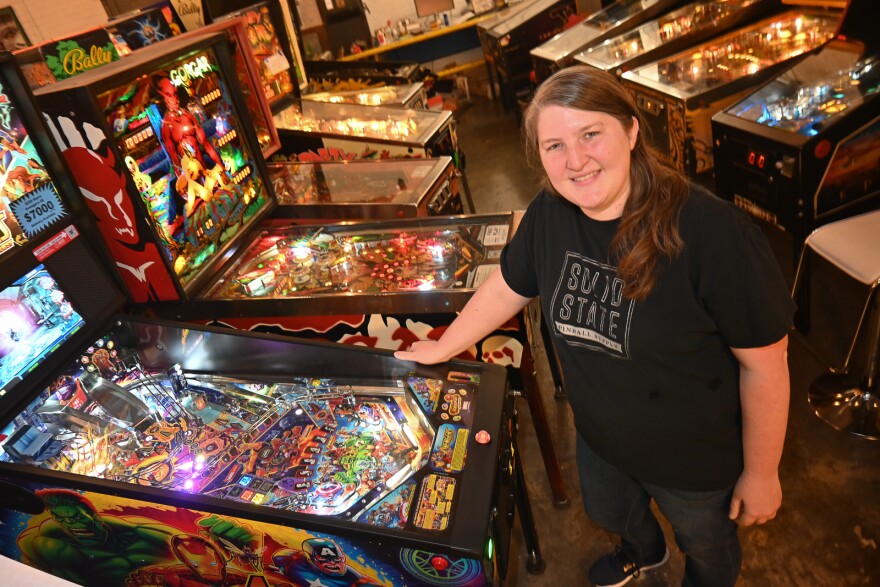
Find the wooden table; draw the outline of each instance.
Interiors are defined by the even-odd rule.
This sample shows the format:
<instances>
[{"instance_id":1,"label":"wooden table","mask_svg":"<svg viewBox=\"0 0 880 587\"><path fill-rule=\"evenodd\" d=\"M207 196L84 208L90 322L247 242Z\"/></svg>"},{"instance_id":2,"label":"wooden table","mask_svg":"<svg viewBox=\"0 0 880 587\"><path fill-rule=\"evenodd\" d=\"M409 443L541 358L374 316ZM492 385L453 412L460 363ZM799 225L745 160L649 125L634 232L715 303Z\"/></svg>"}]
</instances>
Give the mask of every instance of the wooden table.
<instances>
[{"instance_id":1,"label":"wooden table","mask_svg":"<svg viewBox=\"0 0 880 587\"><path fill-rule=\"evenodd\" d=\"M453 25L445 26L418 34L405 36L396 41L375 47L339 58L340 61L355 61L373 58L378 60L383 54L428 42L434 40L448 40L451 35L474 29L477 24L497 15L495 10L472 17L465 21ZM449 68L435 72L439 78L450 77L462 72L485 64L485 59L479 59L463 64L459 64ZM478 39L473 47L479 47Z\"/></svg>"}]
</instances>

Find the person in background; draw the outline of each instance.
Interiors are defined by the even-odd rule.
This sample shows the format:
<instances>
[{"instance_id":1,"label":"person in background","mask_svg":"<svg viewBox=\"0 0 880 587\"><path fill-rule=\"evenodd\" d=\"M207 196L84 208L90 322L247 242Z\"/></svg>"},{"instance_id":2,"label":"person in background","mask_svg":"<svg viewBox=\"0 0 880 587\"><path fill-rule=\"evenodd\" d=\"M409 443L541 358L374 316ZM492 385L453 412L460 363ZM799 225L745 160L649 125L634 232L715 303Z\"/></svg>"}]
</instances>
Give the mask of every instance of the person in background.
<instances>
[{"instance_id":1,"label":"person in background","mask_svg":"<svg viewBox=\"0 0 880 587\"><path fill-rule=\"evenodd\" d=\"M585 508L591 520L621 540L615 551L594 563L588 574L595 585L616 586L666 562L669 554L662 529L650 507L653 500L674 531L676 542L685 555L685 586L733 586L743 558L736 528L769 521L781 506L782 494L778 473L788 415L789 385L786 342L794 311L785 280L763 234L747 215L659 162L645 139L646 126L630 95L612 75L586 67L568 67L549 78L537 90L523 117L524 144L529 161L541 167L543 187L529 206L518 229L502 253L500 268L484 283L439 340L418 342L395 357L427 364L447 361L492 331L538 295L558 353L577 432L577 459Z\"/></svg>"}]
</instances>

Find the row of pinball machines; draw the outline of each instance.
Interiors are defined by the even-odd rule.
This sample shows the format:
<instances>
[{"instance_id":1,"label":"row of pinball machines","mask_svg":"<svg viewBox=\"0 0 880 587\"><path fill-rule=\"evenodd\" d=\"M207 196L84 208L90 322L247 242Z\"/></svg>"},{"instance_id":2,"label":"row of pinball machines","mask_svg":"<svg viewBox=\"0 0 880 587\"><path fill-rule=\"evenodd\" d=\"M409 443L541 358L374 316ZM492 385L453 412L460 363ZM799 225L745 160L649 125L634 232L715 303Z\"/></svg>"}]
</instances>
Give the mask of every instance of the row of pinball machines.
<instances>
[{"instance_id":1,"label":"row of pinball machines","mask_svg":"<svg viewBox=\"0 0 880 587\"><path fill-rule=\"evenodd\" d=\"M807 235L821 224L877 208L880 204L880 152L877 141L880 130L880 66L876 36L869 25L870 3L855 0L848 7L835 38L747 96L714 115L712 120L716 165L715 174L718 194L732 201L755 217L784 230L792 236L795 260Z\"/></svg>"},{"instance_id":2,"label":"row of pinball machines","mask_svg":"<svg viewBox=\"0 0 880 587\"><path fill-rule=\"evenodd\" d=\"M192 584L501 585L506 574L515 507L530 516L515 443L514 412L505 369L497 365L457 360L432 367L397 361L389 351L200 325L182 308L206 290L215 300L241 302L251 310L223 310L232 319L255 314L303 317L308 306L279 308L279 301L328 294L340 301L312 321L345 324L354 313L383 309L423 312L427 303L447 312L461 304L454 288L474 288L512 229L512 216L419 218L411 221L308 225L273 218L272 182L235 79L232 57L223 34L181 37L134 52L123 60L46 86L31 95L12 56L0 55L4 165L0 294L0 534L0 554L81 585ZM435 161L411 160L422 169L396 178L390 167L377 173L383 194L426 180ZM152 302L182 316L178 322L119 313L133 302ZM350 194L356 179L311 167L317 196L332 183Z\"/></svg>"},{"instance_id":3,"label":"row of pinball machines","mask_svg":"<svg viewBox=\"0 0 880 587\"><path fill-rule=\"evenodd\" d=\"M716 0L685 3L673 1L645 3L631 0L619 0L531 51L537 82L542 81L561 68L576 64L611 72L620 78L635 98L659 154L668 164L699 181L712 186L714 165L711 117L790 66L805 54L816 50L833 37L840 23L842 2L809 3L807 7L783 0Z\"/></svg>"},{"instance_id":4,"label":"row of pinball machines","mask_svg":"<svg viewBox=\"0 0 880 587\"><path fill-rule=\"evenodd\" d=\"M431 213L444 214L464 212L466 203L473 212L472 201L464 174L464 155L458 145L454 119L449 111L425 111L426 96L423 84L414 82L392 90L386 87L367 87L355 92L324 92L311 96L304 63L300 56L298 34L281 9L286 5L279 0L211 0L204 3L204 18L210 24L188 28L188 36L211 32L225 33L233 49L233 59L239 83L245 94L248 112L256 129L263 156L274 161L348 161L356 159L450 158L455 166L456 176L453 196L430 206ZM112 20L102 27L17 52L17 57L33 89L68 78L74 74L55 71L59 63L77 62L77 54L103 55L107 46L114 50L104 59L84 60L92 66L103 66L131 53L180 35L184 24L167 0L161 4ZM121 105L116 124L127 129L129 124ZM316 76L329 75L309 66ZM377 86L386 78L374 78ZM75 68L76 75L88 68ZM382 106L370 109L361 105Z\"/></svg>"}]
</instances>

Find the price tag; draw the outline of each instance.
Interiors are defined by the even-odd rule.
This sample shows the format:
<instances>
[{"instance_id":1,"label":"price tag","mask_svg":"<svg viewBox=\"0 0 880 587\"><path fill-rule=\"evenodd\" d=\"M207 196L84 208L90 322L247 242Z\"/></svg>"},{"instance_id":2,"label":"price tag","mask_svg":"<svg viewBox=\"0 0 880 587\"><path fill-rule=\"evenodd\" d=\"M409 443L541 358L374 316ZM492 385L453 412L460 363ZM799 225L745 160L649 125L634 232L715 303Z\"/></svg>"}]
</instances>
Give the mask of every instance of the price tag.
<instances>
[{"instance_id":1,"label":"price tag","mask_svg":"<svg viewBox=\"0 0 880 587\"><path fill-rule=\"evenodd\" d=\"M264 59L265 66L271 75L276 75L291 68L289 62L284 54L280 52L278 52Z\"/></svg>"},{"instance_id":2,"label":"price tag","mask_svg":"<svg viewBox=\"0 0 880 587\"><path fill-rule=\"evenodd\" d=\"M65 246L79 235L77 229L71 225L48 240L32 251L37 259L41 262Z\"/></svg>"},{"instance_id":3,"label":"price tag","mask_svg":"<svg viewBox=\"0 0 880 587\"><path fill-rule=\"evenodd\" d=\"M41 231L68 214L52 185L45 185L33 191L10 203L10 207L26 236L32 238Z\"/></svg>"},{"instance_id":4,"label":"price tag","mask_svg":"<svg viewBox=\"0 0 880 587\"><path fill-rule=\"evenodd\" d=\"M507 244L509 232L509 227L506 225L491 225L487 226L481 242L487 246L494 246Z\"/></svg>"}]
</instances>

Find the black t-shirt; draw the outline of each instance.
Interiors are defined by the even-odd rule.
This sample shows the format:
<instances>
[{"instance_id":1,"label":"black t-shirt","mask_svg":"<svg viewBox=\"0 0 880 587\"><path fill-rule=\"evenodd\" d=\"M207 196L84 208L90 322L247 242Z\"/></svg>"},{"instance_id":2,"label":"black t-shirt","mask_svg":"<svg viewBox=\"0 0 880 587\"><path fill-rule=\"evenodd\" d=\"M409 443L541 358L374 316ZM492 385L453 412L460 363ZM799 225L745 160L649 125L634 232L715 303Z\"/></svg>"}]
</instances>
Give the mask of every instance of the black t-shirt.
<instances>
[{"instance_id":1,"label":"black t-shirt","mask_svg":"<svg viewBox=\"0 0 880 587\"><path fill-rule=\"evenodd\" d=\"M730 349L763 347L782 339L790 329L794 308L785 281L763 233L741 210L694 185L678 219L685 249L676 260L664 263L654 289L643 303L623 298L623 284L607 253L619 221L594 221L560 197L541 192L530 205L514 237L503 251L500 268L508 286L525 297L541 296L542 311L555 342L577 431L597 454L635 478L666 487L697 491L722 489L735 483L743 467L739 389L739 365Z\"/></svg>"}]
</instances>

